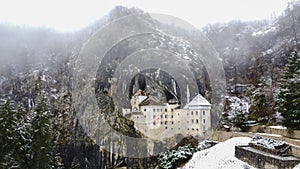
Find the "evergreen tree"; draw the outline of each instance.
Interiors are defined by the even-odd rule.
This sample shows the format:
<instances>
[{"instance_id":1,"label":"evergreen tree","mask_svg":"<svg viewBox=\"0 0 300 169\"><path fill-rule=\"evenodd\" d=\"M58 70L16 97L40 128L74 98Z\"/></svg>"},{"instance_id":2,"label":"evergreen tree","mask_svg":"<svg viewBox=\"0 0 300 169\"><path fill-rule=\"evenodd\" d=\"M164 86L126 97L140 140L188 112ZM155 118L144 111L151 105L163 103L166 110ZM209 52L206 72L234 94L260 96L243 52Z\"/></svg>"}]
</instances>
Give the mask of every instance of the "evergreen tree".
<instances>
[{"instance_id":1,"label":"evergreen tree","mask_svg":"<svg viewBox=\"0 0 300 169\"><path fill-rule=\"evenodd\" d=\"M250 110L251 111L250 116L251 119L258 121L262 118L266 116L267 115L267 111L266 106L267 108L267 102L265 93L264 89L266 85L263 80L259 85L259 86L255 92L254 90L254 95L252 103Z\"/></svg>"},{"instance_id":2,"label":"evergreen tree","mask_svg":"<svg viewBox=\"0 0 300 169\"><path fill-rule=\"evenodd\" d=\"M1 164L0 165L1 168L11 168L16 165L15 160L13 156L13 152L15 148L14 140L15 136L15 130L16 122L15 113L13 109L9 100L5 101L4 100L4 105L0 105L1 106L0 111L0 160Z\"/></svg>"},{"instance_id":3,"label":"evergreen tree","mask_svg":"<svg viewBox=\"0 0 300 169\"><path fill-rule=\"evenodd\" d=\"M20 168L30 168L29 163L30 159L31 143L31 135L30 131L31 127L30 120L28 115L21 106L17 110L16 114L17 124L16 122L15 132L15 136L14 141L15 147L14 156L18 162Z\"/></svg>"},{"instance_id":4,"label":"evergreen tree","mask_svg":"<svg viewBox=\"0 0 300 169\"><path fill-rule=\"evenodd\" d=\"M50 156L51 144L52 140L50 132L50 118L49 113L46 102L46 99L47 98L43 97L37 105L32 119L32 143L31 148L32 154L31 152L32 157L30 167L33 168L44 169L48 169L50 166Z\"/></svg>"},{"instance_id":5,"label":"evergreen tree","mask_svg":"<svg viewBox=\"0 0 300 169\"><path fill-rule=\"evenodd\" d=\"M289 61L287 65L287 70L284 77L283 82L281 86L281 90L278 97L278 110L282 115L284 119L283 120L283 125L291 129L300 129L300 61L299 54L295 51L293 52L292 52L289 58Z\"/></svg>"},{"instance_id":6,"label":"evergreen tree","mask_svg":"<svg viewBox=\"0 0 300 169\"><path fill-rule=\"evenodd\" d=\"M1 105L0 122L0 133L1 137L0 146L1 155L0 156L1 164L0 168L30 168L29 164L30 154L29 155L30 149L30 124L28 119L24 111L19 107L16 111L11 104L10 101L6 101L5 105Z\"/></svg>"}]
</instances>

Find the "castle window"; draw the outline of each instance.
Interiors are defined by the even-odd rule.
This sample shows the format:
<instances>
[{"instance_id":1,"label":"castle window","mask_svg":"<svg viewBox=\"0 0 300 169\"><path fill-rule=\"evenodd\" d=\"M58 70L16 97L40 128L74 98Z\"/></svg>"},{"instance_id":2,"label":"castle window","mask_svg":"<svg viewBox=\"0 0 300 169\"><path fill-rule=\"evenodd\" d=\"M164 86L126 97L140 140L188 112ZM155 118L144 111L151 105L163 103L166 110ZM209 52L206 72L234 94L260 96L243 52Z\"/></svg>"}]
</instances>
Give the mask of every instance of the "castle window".
<instances>
[{"instance_id":1,"label":"castle window","mask_svg":"<svg viewBox=\"0 0 300 169\"><path fill-rule=\"evenodd\" d=\"M153 112L155 112L155 109L153 109Z\"/></svg>"},{"instance_id":2,"label":"castle window","mask_svg":"<svg viewBox=\"0 0 300 169\"><path fill-rule=\"evenodd\" d=\"M197 131L199 131L198 127L196 130Z\"/></svg>"},{"instance_id":3,"label":"castle window","mask_svg":"<svg viewBox=\"0 0 300 169\"><path fill-rule=\"evenodd\" d=\"M171 109L172 113L174 110L175 109Z\"/></svg>"},{"instance_id":4,"label":"castle window","mask_svg":"<svg viewBox=\"0 0 300 169\"><path fill-rule=\"evenodd\" d=\"M194 119L190 120L193 122L191 123L194 123Z\"/></svg>"},{"instance_id":5,"label":"castle window","mask_svg":"<svg viewBox=\"0 0 300 169\"><path fill-rule=\"evenodd\" d=\"M163 110L164 109L160 109L161 113Z\"/></svg>"},{"instance_id":6,"label":"castle window","mask_svg":"<svg viewBox=\"0 0 300 169\"><path fill-rule=\"evenodd\" d=\"M159 109L157 109L157 112L159 112Z\"/></svg>"},{"instance_id":7,"label":"castle window","mask_svg":"<svg viewBox=\"0 0 300 169\"><path fill-rule=\"evenodd\" d=\"M163 115L161 115L161 118L163 118Z\"/></svg>"},{"instance_id":8,"label":"castle window","mask_svg":"<svg viewBox=\"0 0 300 169\"><path fill-rule=\"evenodd\" d=\"M196 121L197 125L199 122L199 120L197 118Z\"/></svg>"},{"instance_id":9,"label":"castle window","mask_svg":"<svg viewBox=\"0 0 300 169\"><path fill-rule=\"evenodd\" d=\"M174 122L174 121L172 121L171 123L173 126Z\"/></svg>"},{"instance_id":10,"label":"castle window","mask_svg":"<svg viewBox=\"0 0 300 169\"><path fill-rule=\"evenodd\" d=\"M187 117L189 114L190 113L187 113Z\"/></svg>"},{"instance_id":11,"label":"castle window","mask_svg":"<svg viewBox=\"0 0 300 169\"><path fill-rule=\"evenodd\" d=\"M198 111L196 111L196 115L198 115Z\"/></svg>"},{"instance_id":12,"label":"castle window","mask_svg":"<svg viewBox=\"0 0 300 169\"><path fill-rule=\"evenodd\" d=\"M167 118L167 115L165 115L165 118Z\"/></svg>"},{"instance_id":13,"label":"castle window","mask_svg":"<svg viewBox=\"0 0 300 169\"><path fill-rule=\"evenodd\" d=\"M155 114L154 116L153 114L153 118L156 118Z\"/></svg>"},{"instance_id":14,"label":"castle window","mask_svg":"<svg viewBox=\"0 0 300 169\"><path fill-rule=\"evenodd\" d=\"M205 111L203 111L203 115L205 115Z\"/></svg>"},{"instance_id":15,"label":"castle window","mask_svg":"<svg viewBox=\"0 0 300 169\"><path fill-rule=\"evenodd\" d=\"M153 125L156 125L156 122L154 120Z\"/></svg>"},{"instance_id":16,"label":"castle window","mask_svg":"<svg viewBox=\"0 0 300 169\"><path fill-rule=\"evenodd\" d=\"M191 115L193 115L193 111L191 111Z\"/></svg>"},{"instance_id":17,"label":"castle window","mask_svg":"<svg viewBox=\"0 0 300 169\"><path fill-rule=\"evenodd\" d=\"M180 128L177 129L180 130Z\"/></svg>"},{"instance_id":18,"label":"castle window","mask_svg":"<svg viewBox=\"0 0 300 169\"><path fill-rule=\"evenodd\" d=\"M165 112L167 112L167 109L165 109Z\"/></svg>"},{"instance_id":19,"label":"castle window","mask_svg":"<svg viewBox=\"0 0 300 169\"><path fill-rule=\"evenodd\" d=\"M167 125L167 121L165 121L165 125Z\"/></svg>"},{"instance_id":20,"label":"castle window","mask_svg":"<svg viewBox=\"0 0 300 169\"><path fill-rule=\"evenodd\" d=\"M189 128L186 129L189 130Z\"/></svg>"},{"instance_id":21,"label":"castle window","mask_svg":"<svg viewBox=\"0 0 300 169\"><path fill-rule=\"evenodd\" d=\"M171 118L174 118L173 114L172 116L171 114Z\"/></svg>"},{"instance_id":22,"label":"castle window","mask_svg":"<svg viewBox=\"0 0 300 169\"><path fill-rule=\"evenodd\" d=\"M146 109L143 110L146 112Z\"/></svg>"},{"instance_id":23,"label":"castle window","mask_svg":"<svg viewBox=\"0 0 300 169\"><path fill-rule=\"evenodd\" d=\"M166 125L165 129L169 128L167 127Z\"/></svg>"},{"instance_id":24,"label":"castle window","mask_svg":"<svg viewBox=\"0 0 300 169\"><path fill-rule=\"evenodd\" d=\"M203 123L205 123L205 119L203 119Z\"/></svg>"},{"instance_id":25,"label":"castle window","mask_svg":"<svg viewBox=\"0 0 300 169\"><path fill-rule=\"evenodd\" d=\"M161 121L161 126L163 123L163 121Z\"/></svg>"},{"instance_id":26,"label":"castle window","mask_svg":"<svg viewBox=\"0 0 300 169\"><path fill-rule=\"evenodd\" d=\"M191 129L194 131L194 128Z\"/></svg>"}]
</instances>

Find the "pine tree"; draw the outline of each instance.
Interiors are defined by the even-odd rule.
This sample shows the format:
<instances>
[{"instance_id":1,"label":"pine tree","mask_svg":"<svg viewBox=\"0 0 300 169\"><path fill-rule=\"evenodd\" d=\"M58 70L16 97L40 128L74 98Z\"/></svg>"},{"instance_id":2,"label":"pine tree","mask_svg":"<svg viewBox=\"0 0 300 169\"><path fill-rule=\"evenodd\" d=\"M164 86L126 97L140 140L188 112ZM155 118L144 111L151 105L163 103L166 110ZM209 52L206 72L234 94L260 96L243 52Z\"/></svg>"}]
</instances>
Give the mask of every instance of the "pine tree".
<instances>
[{"instance_id":1,"label":"pine tree","mask_svg":"<svg viewBox=\"0 0 300 169\"><path fill-rule=\"evenodd\" d=\"M267 115L267 111L266 106L267 108L267 102L265 93L264 89L266 85L263 80L259 85L258 89L253 93L255 93L253 99L253 101L251 107L251 111L250 118L257 121L261 118L266 116Z\"/></svg>"},{"instance_id":2,"label":"pine tree","mask_svg":"<svg viewBox=\"0 0 300 169\"><path fill-rule=\"evenodd\" d=\"M9 100L5 101L4 105L1 105L0 112L0 161L0 167L3 168L10 168L13 166L17 165L14 161L13 152L15 148L14 140L15 136L15 130L16 122L15 113L13 109Z\"/></svg>"},{"instance_id":3,"label":"pine tree","mask_svg":"<svg viewBox=\"0 0 300 169\"><path fill-rule=\"evenodd\" d=\"M50 118L49 113L46 102L46 99L47 98L43 97L37 105L33 116L32 123L32 146L31 144L32 157L30 166L31 168L48 169L50 165L50 156L51 144L52 140L50 132Z\"/></svg>"},{"instance_id":4,"label":"pine tree","mask_svg":"<svg viewBox=\"0 0 300 169\"><path fill-rule=\"evenodd\" d=\"M31 127L30 120L28 115L21 106L17 110L16 114L17 124L16 122L15 132L15 136L14 141L15 147L14 156L18 162L20 168L30 168L29 163L30 159L30 155L31 147L30 148L31 142L31 135L30 131Z\"/></svg>"},{"instance_id":5,"label":"pine tree","mask_svg":"<svg viewBox=\"0 0 300 169\"><path fill-rule=\"evenodd\" d=\"M289 58L289 61L287 65L287 70L284 77L283 82L281 86L281 90L278 97L278 110L282 115L284 119L283 120L283 125L284 125L289 128L294 130L296 129L300 130L300 61L299 54L295 51L293 52L292 52Z\"/></svg>"}]
</instances>

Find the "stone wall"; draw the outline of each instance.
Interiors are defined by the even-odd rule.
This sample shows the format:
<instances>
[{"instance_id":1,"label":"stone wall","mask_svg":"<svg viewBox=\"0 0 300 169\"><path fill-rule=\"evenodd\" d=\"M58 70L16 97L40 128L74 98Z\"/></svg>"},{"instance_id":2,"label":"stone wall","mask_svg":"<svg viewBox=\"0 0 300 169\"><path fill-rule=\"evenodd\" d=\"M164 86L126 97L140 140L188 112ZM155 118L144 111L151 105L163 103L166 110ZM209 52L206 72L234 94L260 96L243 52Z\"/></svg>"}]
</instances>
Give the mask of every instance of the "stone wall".
<instances>
[{"instance_id":1,"label":"stone wall","mask_svg":"<svg viewBox=\"0 0 300 169\"><path fill-rule=\"evenodd\" d=\"M293 157L282 157L276 156L266 153L260 151L248 146L236 146L235 149L235 157L253 166L258 168L269 169L291 169L299 163L300 163L300 159Z\"/></svg>"},{"instance_id":2,"label":"stone wall","mask_svg":"<svg viewBox=\"0 0 300 169\"><path fill-rule=\"evenodd\" d=\"M294 130L293 133L289 133L287 129L281 129L271 128L267 126L253 126L248 128L249 132L253 132L253 133L257 132L261 133L276 134L281 135L285 137L295 138L296 139L300 139L300 130Z\"/></svg>"}]
</instances>

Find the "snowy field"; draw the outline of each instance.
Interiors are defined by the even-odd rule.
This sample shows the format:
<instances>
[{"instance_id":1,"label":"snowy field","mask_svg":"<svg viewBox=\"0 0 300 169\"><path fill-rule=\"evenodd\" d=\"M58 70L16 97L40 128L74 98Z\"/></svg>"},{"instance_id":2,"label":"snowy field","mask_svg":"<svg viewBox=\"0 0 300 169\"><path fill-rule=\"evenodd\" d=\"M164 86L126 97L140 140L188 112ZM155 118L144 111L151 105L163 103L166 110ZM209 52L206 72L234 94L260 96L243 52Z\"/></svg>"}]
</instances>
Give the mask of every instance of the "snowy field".
<instances>
[{"instance_id":1,"label":"snowy field","mask_svg":"<svg viewBox=\"0 0 300 169\"><path fill-rule=\"evenodd\" d=\"M255 167L251 166L248 164L234 157L235 145L247 145L251 140L251 138L247 137L236 137L228 140L224 142L220 142L220 143L208 149L195 153L190 161L184 166L180 169L255 169ZM300 169L300 164L293 168L296 169Z\"/></svg>"},{"instance_id":2,"label":"snowy field","mask_svg":"<svg viewBox=\"0 0 300 169\"><path fill-rule=\"evenodd\" d=\"M236 169L242 169L246 168L249 169L253 169L255 168L246 163L234 157L234 149L235 145L247 145L251 140L251 138L247 137L236 137L228 140L224 142L222 142L208 149L195 153L191 160L181 169Z\"/></svg>"}]
</instances>

